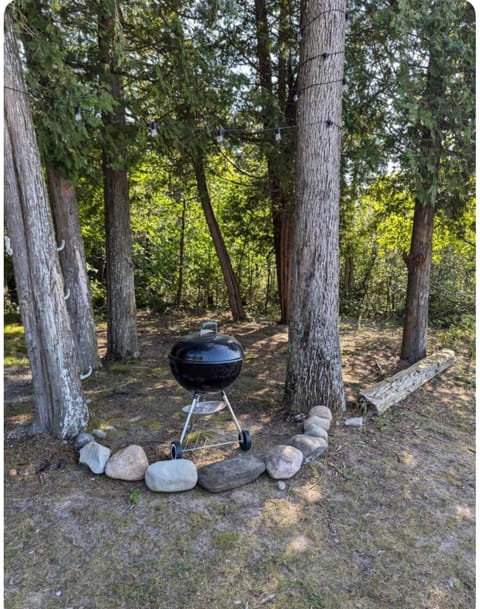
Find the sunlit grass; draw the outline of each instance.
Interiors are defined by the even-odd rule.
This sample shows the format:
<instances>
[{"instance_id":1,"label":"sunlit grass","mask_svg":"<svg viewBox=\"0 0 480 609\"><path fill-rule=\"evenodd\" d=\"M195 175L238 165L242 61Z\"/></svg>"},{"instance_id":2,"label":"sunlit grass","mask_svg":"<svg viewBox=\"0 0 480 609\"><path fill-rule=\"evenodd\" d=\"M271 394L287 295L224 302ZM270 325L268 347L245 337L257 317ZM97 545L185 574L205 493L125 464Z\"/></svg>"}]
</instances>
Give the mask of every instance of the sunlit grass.
<instances>
[{"instance_id":1,"label":"sunlit grass","mask_svg":"<svg viewBox=\"0 0 480 609\"><path fill-rule=\"evenodd\" d=\"M23 366L28 365L28 361L25 341L24 338L24 330L22 325L16 322L4 324L4 367Z\"/></svg>"}]
</instances>

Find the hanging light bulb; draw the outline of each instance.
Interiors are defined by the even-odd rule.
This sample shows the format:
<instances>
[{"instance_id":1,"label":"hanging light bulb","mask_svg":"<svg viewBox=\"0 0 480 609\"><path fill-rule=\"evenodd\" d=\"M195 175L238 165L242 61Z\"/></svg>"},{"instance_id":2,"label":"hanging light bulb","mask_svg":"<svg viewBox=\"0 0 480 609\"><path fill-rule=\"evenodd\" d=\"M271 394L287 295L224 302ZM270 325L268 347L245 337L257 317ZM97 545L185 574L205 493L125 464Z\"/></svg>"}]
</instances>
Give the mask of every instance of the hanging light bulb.
<instances>
[{"instance_id":1,"label":"hanging light bulb","mask_svg":"<svg viewBox=\"0 0 480 609\"><path fill-rule=\"evenodd\" d=\"M151 136L156 137L158 136L158 123L155 121L151 123Z\"/></svg>"},{"instance_id":2,"label":"hanging light bulb","mask_svg":"<svg viewBox=\"0 0 480 609\"><path fill-rule=\"evenodd\" d=\"M75 119L77 122L82 120L82 113L80 105L77 105L75 109Z\"/></svg>"},{"instance_id":3,"label":"hanging light bulb","mask_svg":"<svg viewBox=\"0 0 480 609\"><path fill-rule=\"evenodd\" d=\"M275 140L276 142L280 142L282 137L281 135L281 131L280 127L276 127L275 130Z\"/></svg>"}]
</instances>

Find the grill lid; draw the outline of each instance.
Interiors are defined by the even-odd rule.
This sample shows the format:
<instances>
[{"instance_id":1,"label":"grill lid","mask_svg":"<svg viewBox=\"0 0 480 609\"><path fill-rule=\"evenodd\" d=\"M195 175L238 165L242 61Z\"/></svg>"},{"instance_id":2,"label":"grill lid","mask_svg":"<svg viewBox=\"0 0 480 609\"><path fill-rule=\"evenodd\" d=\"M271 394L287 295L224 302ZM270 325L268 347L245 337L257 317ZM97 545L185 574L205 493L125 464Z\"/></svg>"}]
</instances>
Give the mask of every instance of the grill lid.
<instances>
[{"instance_id":1,"label":"grill lid","mask_svg":"<svg viewBox=\"0 0 480 609\"><path fill-rule=\"evenodd\" d=\"M201 327L200 332L188 335L176 341L170 352L169 357L181 362L210 365L231 363L242 361L244 357L243 349L240 343L233 337L223 334L217 333L218 326L216 322L204 322Z\"/></svg>"}]
</instances>

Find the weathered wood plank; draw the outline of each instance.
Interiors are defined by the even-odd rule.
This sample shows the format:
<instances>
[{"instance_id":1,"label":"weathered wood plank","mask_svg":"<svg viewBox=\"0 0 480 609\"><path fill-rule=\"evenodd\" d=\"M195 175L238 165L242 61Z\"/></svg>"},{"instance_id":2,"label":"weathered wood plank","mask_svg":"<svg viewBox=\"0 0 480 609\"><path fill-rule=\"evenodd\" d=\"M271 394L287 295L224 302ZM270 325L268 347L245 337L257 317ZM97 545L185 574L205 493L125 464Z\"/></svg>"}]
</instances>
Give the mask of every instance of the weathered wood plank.
<instances>
[{"instance_id":1,"label":"weathered wood plank","mask_svg":"<svg viewBox=\"0 0 480 609\"><path fill-rule=\"evenodd\" d=\"M440 373L454 363L455 354L452 350L444 349L423 359L409 367L382 381L365 389L360 392L360 403L366 405L372 406L376 414L381 414L393 405L399 402L432 378Z\"/></svg>"}]
</instances>

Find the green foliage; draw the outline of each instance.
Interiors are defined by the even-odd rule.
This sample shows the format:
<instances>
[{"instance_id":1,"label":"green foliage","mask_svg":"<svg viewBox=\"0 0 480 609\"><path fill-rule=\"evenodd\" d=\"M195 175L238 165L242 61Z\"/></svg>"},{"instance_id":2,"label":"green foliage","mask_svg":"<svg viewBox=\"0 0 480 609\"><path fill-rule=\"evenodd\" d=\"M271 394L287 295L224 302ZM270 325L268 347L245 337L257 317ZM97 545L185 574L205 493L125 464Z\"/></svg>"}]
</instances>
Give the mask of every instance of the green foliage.
<instances>
[{"instance_id":1,"label":"green foliage","mask_svg":"<svg viewBox=\"0 0 480 609\"><path fill-rule=\"evenodd\" d=\"M295 111L289 98L296 85L298 53L296 34L300 7L272 1L268 6L269 43L274 77L272 92L259 85L256 51L251 41L256 37L254 8L225 0L214 2L106 2L101 5L113 15L115 51L108 66L99 59L98 4L72 1L16 0L11 5L23 45L28 87L44 161L62 167L76 184L92 292L96 309L103 310L105 299L105 264L101 147L107 141L110 152L122 151L113 164L129 170L137 304L159 311L178 306L201 308L227 306L226 290L197 195L190 159L200 152L205 159L212 202L249 312L275 314L276 279L266 158L272 159L283 190L294 201L295 128L283 131L280 146L272 142L272 132L262 132L262 124L295 124ZM352 0L349 7L353 20L346 47L346 73L348 88L344 96L343 155L341 233L341 306L343 315L402 315L407 272L401 255L408 250L414 199L435 203L438 208L432 271L431 316L433 323L454 325L472 313L474 301L474 91L474 15L469 3L458 0L382 2ZM102 131L102 116L120 109L109 88L108 76L114 70L122 72L126 123ZM221 149L215 141L216 127L232 127ZM150 136L149 123L158 121L158 138ZM82 108L82 121L73 120L77 104Z\"/></svg>"},{"instance_id":2,"label":"green foliage","mask_svg":"<svg viewBox=\"0 0 480 609\"><path fill-rule=\"evenodd\" d=\"M392 178L379 180L366 190L358 200L345 202L348 219L342 231L341 242L342 275L341 288L341 312L345 315L353 315L398 317L403 314L407 272L402 257L408 251L414 204L412 195L398 190L398 183L394 175ZM475 308L475 203L472 198L454 223L446 212L437 214L433 244L430 304L430 319L432 324L444 327L454 325L466 315L473 315Z\"/></svg>"}]
</instances>

